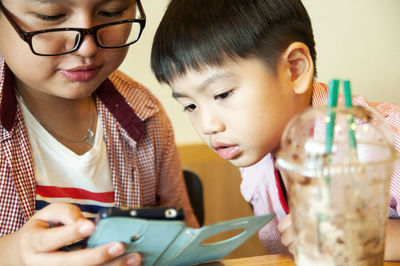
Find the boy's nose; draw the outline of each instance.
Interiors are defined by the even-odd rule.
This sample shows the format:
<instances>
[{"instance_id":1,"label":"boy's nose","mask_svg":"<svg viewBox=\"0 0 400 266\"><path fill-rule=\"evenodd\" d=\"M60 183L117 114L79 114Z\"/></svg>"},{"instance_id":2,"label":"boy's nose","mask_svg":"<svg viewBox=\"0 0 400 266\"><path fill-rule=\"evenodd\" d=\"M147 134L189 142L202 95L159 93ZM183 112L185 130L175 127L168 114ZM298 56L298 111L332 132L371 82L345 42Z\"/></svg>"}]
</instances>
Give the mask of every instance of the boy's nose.
<instances>
[{"instance_id":1,"label":"boy's nose","mask_svg":"<svg viewBox=\"0 0 400 266\"><path fill-rule=\"evenodd\" d=\"M212 111L208 111L208 112L203 113L201 117L201 129L203 134L208 135L217 133L225 130L225 126L223 122L219 117L217 113L213 113Z\"/></svg>"}]
</instances>

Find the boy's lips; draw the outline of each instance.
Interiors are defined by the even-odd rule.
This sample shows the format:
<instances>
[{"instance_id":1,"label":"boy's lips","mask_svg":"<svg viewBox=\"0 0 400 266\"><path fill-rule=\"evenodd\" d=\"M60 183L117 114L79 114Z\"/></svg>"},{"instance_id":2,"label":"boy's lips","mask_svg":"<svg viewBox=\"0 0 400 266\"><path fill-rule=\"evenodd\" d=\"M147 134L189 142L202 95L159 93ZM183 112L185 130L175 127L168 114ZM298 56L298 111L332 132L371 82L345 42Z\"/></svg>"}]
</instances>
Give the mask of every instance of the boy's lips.
<instances>
[{"instance_id":1,"label":"boy's lips","mask_svg":"<svg viewBox=\"0 0 400 266\"><path fill-rule=\"evenodd\" d=\"M221 158L225 160L230 160L234 159L239 156L239 149L237 145L230 145L219 143L217 143L212 145L212 149L214 149Z\"/></svg>"},{"instance_id":2,"label":"boy's lips","mask_svg":"<svg viewBox=\"0 0 400 266\"><path fill-rule=\"evenodd\" d=\"M68 69L62 69L58 71L67 78L73 81L86 81L92 78L97 72L99 68L98 66L94 65L82 65L84 66L80 66Z\"/></svg>"}]
</instances>

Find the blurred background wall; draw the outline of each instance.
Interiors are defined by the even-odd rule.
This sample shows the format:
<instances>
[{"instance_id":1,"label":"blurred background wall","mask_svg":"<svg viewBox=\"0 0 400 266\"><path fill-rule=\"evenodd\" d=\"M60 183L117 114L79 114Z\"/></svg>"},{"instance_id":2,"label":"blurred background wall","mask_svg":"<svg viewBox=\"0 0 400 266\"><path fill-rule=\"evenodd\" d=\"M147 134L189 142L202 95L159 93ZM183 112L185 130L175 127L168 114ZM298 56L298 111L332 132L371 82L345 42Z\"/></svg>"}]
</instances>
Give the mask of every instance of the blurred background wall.
<instances>
[{"instance_id":1,"label":"blurred background wall","mask_svg":"<svg viewBox=\"0 0 400 266\"><path fill-rule=\"evenodd\" d=\"M316 43L317 55L318 81L327 82L330 78L351 79L353 92L364 96L371 101L389 101L400 105L400 45L400 0L302 0L309 13L313 24ZM150 67L150 55L153 36L169 0L142 0L147 17L147 24L142 37L139 42L131 47L127 58L120 69L149 88L160 100L166 109L172 121L176 136L177 144L186 144L199 143L200 141L179 105L172 99L170 88L159 85L153 76Z\"/></svg>"}]
</instances>

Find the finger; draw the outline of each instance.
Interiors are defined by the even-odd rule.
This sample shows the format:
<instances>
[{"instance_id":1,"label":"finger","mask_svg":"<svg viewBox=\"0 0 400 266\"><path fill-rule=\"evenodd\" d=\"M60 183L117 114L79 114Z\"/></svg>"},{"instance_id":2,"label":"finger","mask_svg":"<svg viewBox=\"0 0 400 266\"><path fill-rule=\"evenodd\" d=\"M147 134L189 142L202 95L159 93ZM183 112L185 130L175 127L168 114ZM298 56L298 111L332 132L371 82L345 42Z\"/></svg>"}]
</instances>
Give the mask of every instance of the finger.
<instances>
[{"instance_id":1,"label":"finger","mask_svg":"<svg viewBox=\"0 0 400 266\"><path fill-rule=\"evenodd\" d=\"M72 265L76 266L81 265L98 265L103 264L109 262L118 257L122 255L125 251L125 247L122 243L116 242L113 242L93 248L90 248L67 252L63 252L41 253L39 258L48 265ZM127 264L119 264L122 265L127 265ZM120 260L121 263L124 261Z\"/></svg>"},{"instance_id":2,"label":"finger","mask_svg":"<svg viewBox=\"0 0 400 266\"><path fill-rule=\"evenodd\" d=\"M88 220L82 219L72 224L66 225L62 225L51 228L48 223L37 219L37 224L41 223L42 230L40 230L40 235L39 233L35 234L36 238L34 242L35 244L33 248L36 252L45 252L57 250L62 247L73 243L80 240L93 233L95 229L94 223Z\"/></svg>"},{"instance_id":3,"label":"finger","mask_svg":"<svg viewBox=\"0 0 400 266\"><path fill-rule=\"evenodd\" d=\"M292 226L292 222L291 215L289 214L283 218L278 224L278 230L282 233Z\"/></svg>"},{"instance_id":4,"label":"finger","mask_svg":"<svg viewBox=\"0 0 400 266\"><path fill-rule=\"evenodd\" d=\"M141 265L142 259L141 255L138 253L131 253L133 254L128 254L119 258L117 258L107 263L103 264L105 266L119 266L126 265L133 266L137 266Z\"/></svg>"},{"instance_id":5,"label":"finger","mask_svg":"<svg viewBox=\"0 0 400 266\"><path fill-rule=\"evenodd\" d=\"M291 255L294 255L295 253L295 247L294 243L293 243L289 245L288 249Z\"/></svg>"},{"instance_id":6,"label":"finger","mask_svg":"<svg viewBox=\"0 0 400 266\"><path fill-rule=\"evenodd\" d=\"M32 235L33 241L30 242L36 245L31 244L32 250L40 252L45 252L58 249L63 246L68 245L84 238L93 233L95 227L94 223L84 217L78 207L74 205L65 203L54 203L47 206L33 216L29 221L35 229L33 232L36 232ZM50 229L51 225L60 225Z\"/></svg>"},{"instance_id":7,"label":"finger","mask_svg":"<svg viewBox=\"0 0 400 266\"><path fill-rule=\"evenodd\" d=\"M47 221L51 221L55 224L70 224L75 222L81 219L87 219L83 215L79 208L75 205L66 203L63 203L54 203L50 204L34 215L32 218L35 218Z\"/></svg>"},{"instance_id":8,"label":"finger","mask_svg":"<svg viewBox=\"0 0 400 266\"><path fill-rule=\"evenodd\" d=\"M285 230L281 237L281 243L286 246L290 246L294 241L294 232L293 227L289 227L289 228Z\"/></svg>"}]
</instances>

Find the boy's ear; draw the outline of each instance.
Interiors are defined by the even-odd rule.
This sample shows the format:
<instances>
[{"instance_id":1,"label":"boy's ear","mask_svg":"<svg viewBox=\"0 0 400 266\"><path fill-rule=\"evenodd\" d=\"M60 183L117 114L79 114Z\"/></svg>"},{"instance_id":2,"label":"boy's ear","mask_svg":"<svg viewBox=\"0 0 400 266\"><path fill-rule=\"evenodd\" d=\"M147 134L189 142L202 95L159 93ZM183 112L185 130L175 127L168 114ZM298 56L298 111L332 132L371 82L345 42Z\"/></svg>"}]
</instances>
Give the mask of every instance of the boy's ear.
<instances>
[{"instance_id":1,"label":"boy's ear","mask_svg":"<svg viewBox=\"0 0 400 266\"><path fill-rule=\"evenodd\" d=\"M293 89L296 94L302 94L306 92L312 85L314 73L314 66L312 58L310 52L308 48L304 43L298 42L294 42L289 46L283 54L281 58L286 70L286 74L289 75L290 81Z\"/></svg>"}]
</instances>

